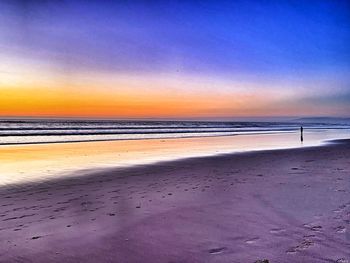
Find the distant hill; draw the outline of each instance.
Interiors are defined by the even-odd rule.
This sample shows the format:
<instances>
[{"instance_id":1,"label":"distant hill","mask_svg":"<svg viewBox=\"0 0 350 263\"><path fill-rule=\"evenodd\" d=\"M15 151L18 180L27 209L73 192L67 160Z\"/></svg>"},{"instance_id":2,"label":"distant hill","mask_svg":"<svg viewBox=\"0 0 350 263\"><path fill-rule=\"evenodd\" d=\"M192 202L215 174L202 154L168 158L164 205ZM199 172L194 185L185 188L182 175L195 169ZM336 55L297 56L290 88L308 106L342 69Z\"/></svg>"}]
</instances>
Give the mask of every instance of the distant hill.
<instances>
[{"instance_id":1,"label":"distant hill","mask_svg":"<svg viewBox=\"0 0 350 263\"><path fill-rule=\"evenodd\" d=\"M296 122L305 123L317 123L342 124L350 124L350 118L346 118L330 117L307 117L303 118L300 118L292 120L292 121Z\"/></svg>"}]
</instances>

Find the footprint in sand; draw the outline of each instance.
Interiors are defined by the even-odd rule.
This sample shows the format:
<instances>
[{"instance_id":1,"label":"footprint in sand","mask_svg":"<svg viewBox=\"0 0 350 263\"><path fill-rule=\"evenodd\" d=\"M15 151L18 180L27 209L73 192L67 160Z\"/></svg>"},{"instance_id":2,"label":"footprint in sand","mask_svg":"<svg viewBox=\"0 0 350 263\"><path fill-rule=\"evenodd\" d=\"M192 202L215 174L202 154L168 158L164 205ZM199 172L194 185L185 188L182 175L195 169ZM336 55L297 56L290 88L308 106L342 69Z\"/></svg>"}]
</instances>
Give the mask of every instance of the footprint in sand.
<instances>
[{"instance_id":1,"label":"footprint in sand","mask_svg":"<svg viewBox=\"0 0 350 263\"><path fill-rule=\"evenodd\" d=\"M218 248L214 248L209 250L208 252L213 255L222 253L228 248L224 247L220 247Z\"/></svg>"},{"instance_id":2,"label":"footprint in sand","mask_svg":"<svg viewBox=\"0 0 350 263\"><path fill-rule=\"evenodd\" d=\"M245 243L249 244L253 244L257 242L259 239L260 238L256 237L245 241Z\"/></svg>"},{"instance_id":3,"label":"footprint in sand","mask_svg":"<svg viewBox=\"0 0 350 263\"><path fill-rule=\"evenodd\" d=\"M345 233L346 232L346 228L343 226L339 226L335 228L336 233Z\"/></svg>"},{"instance_id":4,"label":"footprint in sand","mask_svg":"<svg viewBox=\"0 0 350 263\"><path fill-rule=\"evenodd\" d=\"M297 249L294 247L289 249L285 252L288 254L293 254L297 253Z\"/></svg>"},{"instance_id":5,"label":"footprint in sand","mask_svg":"<svg viewBox=\"0 0 350 263\"><path fill-rule=\"evenodd\" d=\"M343 181L345 179L341 178L337 178L336 181Z\"/></svg>"},{"instance_id":6,"label":"footprint in sand","mask_svg":"<svg viewBox=\"0 0 350 263\"><path fill-rule=\"evenodd\" d=\"M297 251L301 251L307 249L315 244L314 243L314 242L309 239L306 239L304 238L299 245L296 246L291 248L286 251L287 254L293 254L299 252Z\"/></svg>"},{"instance_id":7,"label":"footprint in sand","mask_svg":"<svg viewBox=\"0 0 350 263\"><path fill-rule=\"evenodd\" d=\"M344 189L337 189L334 191L341 192L346 192L346 190Z\"/></svg>"},{"instance_id":8,"label":"footprint in sand","mask_svg":"<svg viewBox=\"0 0 350 263\"><path fill-rule=\"evenodd\" d=\"M297 246L301 249L306 249L314 245L314 242L310 241L312 240L307 239L303 239L303 240L299 246Z\"/></svg>"},{"instance_id":9,"label":"footprint in sand","mask_svg":"<svg viewBox=\"0 0 350 263\"><path fill-rule=\"evenodd\" d=\"M332 211L335 213L341 213L342 211L342 209L336 209Z\"/></svg>"},{"instance_id":10,"label":"footprint in sand","mask_svg":"<svg viewBox=\"0 0 350 263\"><path fill-rule=\"evenodd\" d=\"M286 230L285 229L275 228L273 230L272 228L269 232L273 234L278 234L286 232Z\"/></svg>"},{"instance_id":11,"label":"footprint in sand","mask_svg":"<svg viewBox=\"0 0 350 263\"><path fill-rule=\"evenodd\" d=\"M304 224L304 228L305 227L311 230L312 231L316 232L320 232L322 230L322 226L318 225Z\"/></svg>"}]
</instances>

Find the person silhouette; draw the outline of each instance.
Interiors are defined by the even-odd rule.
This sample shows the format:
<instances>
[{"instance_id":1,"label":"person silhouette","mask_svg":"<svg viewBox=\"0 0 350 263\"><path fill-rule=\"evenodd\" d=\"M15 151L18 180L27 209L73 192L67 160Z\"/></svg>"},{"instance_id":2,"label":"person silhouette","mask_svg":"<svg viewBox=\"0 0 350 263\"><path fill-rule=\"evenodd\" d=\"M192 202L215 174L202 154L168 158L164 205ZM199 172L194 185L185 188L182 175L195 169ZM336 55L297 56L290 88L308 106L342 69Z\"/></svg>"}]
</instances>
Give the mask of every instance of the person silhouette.
<instances>
[{"instance_id":1,"label":"person silhouette","mask_svg":"<svg viewBox=\"0 0 350 263\"><path fill-rule=\"evenodd\" d=\"M303 126L300 127L300 132L301 136L300 139L302 143L303 141Z\"/></svg>"}]
</instances>

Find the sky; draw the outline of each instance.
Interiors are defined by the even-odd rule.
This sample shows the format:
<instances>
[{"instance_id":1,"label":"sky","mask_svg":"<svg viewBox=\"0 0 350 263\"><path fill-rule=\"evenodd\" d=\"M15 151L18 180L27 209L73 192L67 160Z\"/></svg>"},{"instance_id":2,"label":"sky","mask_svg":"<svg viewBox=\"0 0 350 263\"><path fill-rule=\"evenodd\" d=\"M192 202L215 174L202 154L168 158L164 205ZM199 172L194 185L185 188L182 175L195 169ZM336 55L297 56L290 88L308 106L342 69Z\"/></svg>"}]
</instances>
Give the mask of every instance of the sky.
<instances>
[{"instance_id":1,"label":"sky","mask_svg":"<svg viewBox=\"0 0 350 263\"><path fill-rule=\"evenodd\" d=\"M74 117L97 118L210 118L311 116L350 116L350 1L191 1L47 1L41 0L33 1L0 0L0 117Z\"/></svg>"}]
</instances>

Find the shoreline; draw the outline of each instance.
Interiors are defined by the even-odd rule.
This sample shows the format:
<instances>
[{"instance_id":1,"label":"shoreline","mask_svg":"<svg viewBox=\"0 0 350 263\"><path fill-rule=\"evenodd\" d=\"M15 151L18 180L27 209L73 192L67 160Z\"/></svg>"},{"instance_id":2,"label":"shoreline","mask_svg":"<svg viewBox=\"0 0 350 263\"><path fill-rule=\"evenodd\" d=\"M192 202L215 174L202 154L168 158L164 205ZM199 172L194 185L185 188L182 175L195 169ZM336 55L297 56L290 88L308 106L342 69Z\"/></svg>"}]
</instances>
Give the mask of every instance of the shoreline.
<instances>
[{"instance_id":1,"label":"shoreline","mask_svg":"<svg viewBox=\"0 0 350 263\"><path fill-rule=\"evenodd\" d=\"M0 185L18 184L34 181L45 181L60 177L68 177L78 170L101 168L130 167L137 165L145 165L165 161L171 161L195 157L215 156L214 155L246 152L273 149L280 149L303 148L311 146L322 145L324 140L349 138L350 133L319 132L305 134L306 139L302 144L297 133L247 135L241 136L202 137L192 138L164 139L128 140L97 142L64 143L46 144L16 145L0 146L0 158L1 170Z\"/></svg>"},{"instance_id":2,"label":"shoreline","mask_svg":"<svg viewBox=\"0 0 350 263\"><path fill-rule=\"evenodd\" d=\"M99 175L103 173L111 173L115 172L120 173L124 172L128 173L133 170L143 169L147 169L154 166L155 167L166 165L175 165L198 160L205 162L206 159L226 157L232 157L244 155L251 155L269 153L277 151L300 150L308 150L316 148L321 148L331 146L335 146L340 144L344 144L350 143L350 138L348 139L334 139L326 140L317 145L305 146L301 147L281 148L271 149L253 150L243 151L239 152L223 153L201 156L181 157L175 159L169 160L162 160L144 164L140 164L125 166L117 167L119 166L104 167L104 168L99 167L86 169L78 169L74 171L69 172L69 177L58 177L50 179L39 181L29 181L10 184L0 185L0 190L9 188L28 187L37 187L40 185L46 185L59 183L66 180L78 180L81 178L90 177L94 177ZM88 143L87 141L82 143Z\"/></svg>"},{"instance_id":3,"label":"shoreline","mask_svg":"<svg viewBox=\"0 0 350 263\"><path fill-rule=\"evenodd\" d=\"M293 133L297 132L294 129L293 131L265 132L253 132L238 134L216 135L210 135L192 136L172 137L168 137L146 138L130 138L122 139L124 138L116 139L105 139L87 140L65 141L51 141L45 142L47 141L39 142L31 142L9 143L0 143L0 146L15 146L28 145L49 144L47 145L54 144L79 143L100 142L128 141L151 140L169 140L184 139L201 138L205 138L228 137L233 136L256 135L263 135L280 134ZM8 137L12 136L14 135L10 135ZM349 129L345 129L343 130L347 130Z\"/></svg>"},{"instance_id":4,"label":"shoreline","mask_svg":"<svg viewBox=\"0 0 350 263\"><path fill-rule=\"evenodd\" d=\"M0 187L0 262L7 262L81 262L170 262L253 262L265 258L273 262L345 262L350 260L350 189L350 140L337 140L326 145L293 149L272 150L227 154L205 157L198 157L125 168L106 169L95 171L87 170L88 175L53 180L48 182Z\"/></svg>"}]
</instances>

